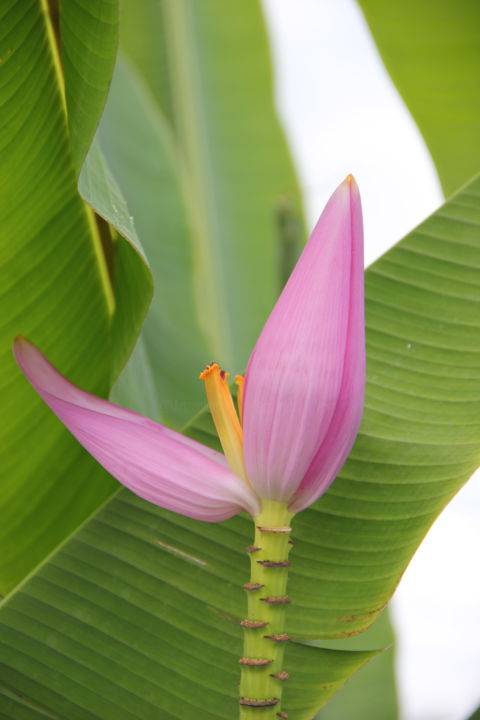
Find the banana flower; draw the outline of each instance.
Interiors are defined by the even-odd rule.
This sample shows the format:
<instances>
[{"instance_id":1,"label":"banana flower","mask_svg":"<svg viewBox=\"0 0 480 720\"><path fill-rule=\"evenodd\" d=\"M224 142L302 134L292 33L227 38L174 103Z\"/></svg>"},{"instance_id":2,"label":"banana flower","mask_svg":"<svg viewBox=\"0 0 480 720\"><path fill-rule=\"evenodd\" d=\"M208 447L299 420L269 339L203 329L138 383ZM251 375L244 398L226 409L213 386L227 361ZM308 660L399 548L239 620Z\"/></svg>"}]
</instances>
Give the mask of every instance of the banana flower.
<instances>
[{"instance_id":1,"label":"banana flower","mask_svg":"<svg viewBox=\"0 0 480 720\"><path fill-rule=\"evenodd\" d=\"M139 496L162 507L204 521L220 521L242 511L258 516L262 499L285 502L292 513L302 510L324 493L342 466L357 434L362 414L365 379L362 216L358 187L350 175L332 195L265 325L250 356L244 379L237 375L239 407L238 415L231 397L226 375L215 362L207 366L200 377L205 380L207 396L225 456L145 417L81 390L59 373L33 344L19 336L14 343L15 358L31 384L78 441L118 480Z\"/></svg>"}]
</instances>

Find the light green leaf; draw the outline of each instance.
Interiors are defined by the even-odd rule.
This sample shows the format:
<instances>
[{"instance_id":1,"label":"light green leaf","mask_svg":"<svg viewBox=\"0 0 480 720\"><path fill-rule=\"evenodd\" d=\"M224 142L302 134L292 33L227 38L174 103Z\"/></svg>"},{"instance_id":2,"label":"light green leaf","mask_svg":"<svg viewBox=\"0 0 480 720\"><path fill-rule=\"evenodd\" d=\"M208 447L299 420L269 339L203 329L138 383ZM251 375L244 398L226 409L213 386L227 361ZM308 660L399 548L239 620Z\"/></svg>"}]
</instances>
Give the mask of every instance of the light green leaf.
<instances>
[{"instance_id":1,"label":"light green leaf","mask_svg":"<svg viewBox=\"0 0 480 720\"><path fill-rule=\"evenodd\" d=\"M373 653L327 647L321 650L298 643L299 638L344 638L368 628L388 600L408 562L433 520L478 464L480 455L480 339L479 326L480 282L480 182L477 178L381 259L367 272L368 382L365 415L360 436L341 475L317 504L294 519L288 631L298 639L287 646L285 666L292 674L283 705L293 720L309 720L336 687ZM4 603L0 612L3 636L5 707L10 707L13 694L60 718L161 718L234 717L237 673L235 659L241 649L238 622L245 610L241 587L249 573L245 547L251 541L251 520L240 515L222 524L202 524L157 508L122 489ZM196 418L188 433L214 446L211 421L205 412Z\"/></svg>"},{"instance_id":2,"label":"light green leaf","mask_svg":"<svg viewBox=\"0 0 480 720\"><path fill-rule=\"evenodd\" d=\"M181 181L191 228L195 268L195 295L197 306L201 309L200 322L212 356L232 372L243 372L255 339L274 302L280 286L279 249L284 202L290 202L293 215L300 216L298 190L282 133L273 106L269 52L259 0L231 4L226 14L222 0L163 0L159 3L143 2L122 4L121 46L148 83L155 100L167 121L181 169ZM117 181L124 188L124 177L116 173ZM300 229L297 247L303 243Z\"/></svg>"},{"instance_id":3,"label":"light green leaf","mask_svg":"<svg viewBox=\"0 0 480 720\"><path fill-rule=\"evenodd\" d=\"M90 148L79 179L79 191L83 198L91 205L95 204L95 210L98 215L115 227L120 234L129 239L139 254L143 256L143 249L138 238L132 217L119 187L109 168L100 148L98 141L95 139Z\"/></svg>"},{"instance_id":4,"label":"light green leaf","mask_svg":"<svg viewBox=\"0 0 480 720\"><path fill-rule=\"evenodd\" d=\"M450 195L480 169L480 150L478 139L480 132L480 95L478 91L478 79L480 68L480 9L476 0L439 0L434 3L406 0L402 2L388 3L381 0L358 0L364 13L387 69L413 116L426 142L438 171L445 194Z\"/></svg>"},{"instance_id":5,"label":"light green leaf","mask_svg":"<svg viewBox=\"0 0 480 720\"><path fill-rule=\"evenodd\" d=\"M118 17L119 13L118 0L97 0L93 3L89 0L60 0L60 34L62 50L62 63L64 76L70 141L73 159L76 170L79 175L98 123L104 106L114 66L118 42Z\"/></svg>"},{"instance_id":6,"label":"light green leaf","mask_svg":"<svg viewBox=\"0 0 480 720\"><path fill-rule=\"evenodd\" d=\"M112 324L112 358L111 383L115 380L131 354L133 346L139 335L153 292L153 278L126 202L102 154L98 143L95 139L87 155L77 186L81 196L97 213L97 223L102 234L104 251L111 264L116 303Z\"/></svg>"},{"instance_id":7,"label":"light green leaf","mask_svg":"<svg viewBox=\"0 0 480 720\"><path fill-rule=\"evenodd\" d=\"M199 326L198 314L193 291L194 260L190 237L191 229L181 187L182 173L170 131L160 111L150 96L148 89L128 64L121 60L117 65L108 102L99 133L103 150L115 175L120 181L145 249L155 281L155 296L142 333L142 340L129 362L128 377L123 375L115 389L115 399L141 411L147 411L138 393L138 378L143 377L149 386L148 399L149 407L157 419L181 426L204 404L204 389L197 376L211 355Z\"/></svg>"},{"instance_id":8,"label":"light green leaf","mask_svg":"<svg viewBox=\"0 0 480 720\"><path fill-rule=\"evenodd\" d=\"M365 632L348 639L328 642L315 640L315 644L325 645L329 648L360 650L375 647L387 648L375 657L363 668L361 673L354 676L340 692L336 694L318 714L314 720L344 720L351 718L358 720L370 720L378 718L382 720L398 720L398 711L394 667L393 633L387 612L383 612Z\"/></svg>"}]
</instances>

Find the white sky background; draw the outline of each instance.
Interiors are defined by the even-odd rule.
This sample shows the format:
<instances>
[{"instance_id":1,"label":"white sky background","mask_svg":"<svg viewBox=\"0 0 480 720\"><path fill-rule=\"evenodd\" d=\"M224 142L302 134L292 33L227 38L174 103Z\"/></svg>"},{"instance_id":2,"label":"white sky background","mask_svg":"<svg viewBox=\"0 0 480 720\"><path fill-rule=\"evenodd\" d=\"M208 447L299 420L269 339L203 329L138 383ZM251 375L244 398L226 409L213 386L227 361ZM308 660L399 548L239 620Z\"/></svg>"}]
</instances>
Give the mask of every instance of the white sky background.
<instances>
[{"instance_id":1,"label":"white sky background","mask_svg":"<svg viewBox=\"0 0 480 720\"><path fill-rule=\"evenodd\" d=\"M349 172L355 175L362 195L366 240L366 265L373 261L442 203L442 195L432 161L417 129L382 64L364 20L354 0L263 0L273 47L278 107L290 142L304 196L308 224L312 228L332 191ZM480 546L480 484L476 478L463 489L436 522L409 567L396 594L393 608L397 635L397 668L403 720L465 720L480 702L480 578L478 557Z\"/></svg>"}]
</instances>

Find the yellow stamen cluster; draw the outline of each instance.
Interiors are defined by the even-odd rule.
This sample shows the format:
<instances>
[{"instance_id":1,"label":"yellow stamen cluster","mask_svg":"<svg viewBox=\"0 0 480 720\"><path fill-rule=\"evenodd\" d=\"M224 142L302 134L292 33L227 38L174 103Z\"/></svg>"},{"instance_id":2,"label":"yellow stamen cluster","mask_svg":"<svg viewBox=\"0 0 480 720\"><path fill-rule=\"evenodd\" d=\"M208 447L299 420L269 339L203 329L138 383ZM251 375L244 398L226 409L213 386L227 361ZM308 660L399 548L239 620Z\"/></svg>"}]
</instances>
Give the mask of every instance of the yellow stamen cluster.
<instances>
[{"instance_id":1,"label":"yellow stamen cluster","mask_svg":"<svg viewBox=\"0 0 480 720\"><path fill-rule=\"evenodd\" d=\"M227 379L229 374L223 371L217 363L213 362L206 366L199 376L204 382L209 406L224 453L233 471L248 482L245 470L243 455L243 436L242 427L234 405ZM241 386L238 380L242 376L237 376L237 383L239 387L239 407L241 415Z\"/></svg>"},{"instance_id":2,"label":"yellow stamen cluster","mask_svg":"<svg viewBox=\"0 0 480 720\"><path fill-rule=\"evenodd\" d=\"M241 423L243 421L243 398L244 380L244 376L240 375L235 375L235 382L238 388L237 393L237 404Z\"/></svg>"}]
</instances>

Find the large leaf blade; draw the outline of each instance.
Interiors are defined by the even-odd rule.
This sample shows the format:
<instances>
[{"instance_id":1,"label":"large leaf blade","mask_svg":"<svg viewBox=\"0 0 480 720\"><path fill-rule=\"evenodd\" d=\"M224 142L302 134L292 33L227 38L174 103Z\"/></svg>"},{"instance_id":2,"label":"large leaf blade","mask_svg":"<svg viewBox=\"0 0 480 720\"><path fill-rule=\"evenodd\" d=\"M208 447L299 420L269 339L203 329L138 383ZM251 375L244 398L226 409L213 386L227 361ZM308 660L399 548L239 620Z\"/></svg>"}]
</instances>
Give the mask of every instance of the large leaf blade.
<instances>
[{"instance_id":1,"label":"large leaf blade","mask_svg":"<svg viewBox=\"0 0 480 720\"><path fill-rule=\"evenodd\" d=\"M228 531L225 551L203 537L199 526L193 553L179 549L175 537L180 532L175 515L158 525L157 511L124 490L71 540L31 581L20 588L3 607L2 639L8 663L2 674L5 686L29 698L54 715L74 720L98 717L124 720L164 718L231 718L236 714L238 670L236 660L242 652L238 618L224 612L225 596L242 598L241 584L248 562L239 563L242 547L249 541L250 521L238 517ZM320 694L325 699L373 654L368 652L325 651L293 644L290 689L295 718L310 718L318 705L315 676L322 668L324 688ZM196 569L208 570L209 580L202 588L203 599L191 594L191 583L200 579ZM231 553L237 558L236 566L230 566ZM54 634L55 642L47 641Z\"/></svg>"},{"instance_id":2,"label":"large leaf blade","mask_svg":"<svg viewBox=\"0 0 480 720\"><path fill-rule=\"evenodd\" d=\"M2 305L5 310L1 331L3 420L2 425L2 515L5 519L1 529L1 588L5 591L30 569L101 501L112 491L112 481L87 458L51 419L16 369L11 354L11 340L21 332L40 344L84 385L99 393L107 392L110 356L103 339L108 335L114 303L111 285L101 248L87 212L76 191L59 83L45 16L38 1L24 3L6 2L1 7L1 46L10 52L0 68L0 90L2 101L2 170L1 183Z\"/></svg>"},{"instance_id":3,"label":"large leaf blade","mask_svg":"<svg viewBox=\"0 0 480 720\"><path fill-rule=\"evenodd\" d=\"M203 386L198 380L199 371L211 355L200 327L198 316L202 309L196 307L193 286L195 267L190 235L191 225L184 197L182 172L170 129L144 83L127 61L120 56L99 134L102 148L115 176L119 178L155 278L155 293L150 311L143 328L141 344L135 350L125 374L115 388L115 398L145 413L144 401L135 388L138 376L155 378L151 385L148 401L155 417L170 424L183 425L204 403ZM128 381L132 375L132 392Z\"/></svg>"},{"instance_id":4,"label":"large leaf blade","mask_svg":"<svg viewBox=\"0 0 480 720\"><path fill-rule=\"evenodd\" d=\"M282 132L273 107L269 51L260 6L257 0L232 5L227 15L220 0L197 3L188 0L165 0L158 4L144 2L133 5L126 1L122 6L121 46L148 83L176 141L176 149L184 168L184 189L192 230L192 245L195 257L195 292L202 329L213 356L232 372L242 372L258 332L280 288L279 248L282 238L281 220L284 206L291 203L293 215L298 217L300 204L296 182ZM302 245L302 228L298 222L296 248ZM154 56L155 64L147 62Z\"/></svg>"},{"instance_id":5,"label":"large leaf blade","mask_svg":"<svg viewBox=\"0 0 480 720\"><path fill-rule=\"evenodd\" d=\"M108 258L94 213L82 201L77 192L74 159L77 143L89 143L103 103L108 83L107 74L93 62L88 40L95 36L98 50L102 12L99 3L83 24L84 37L83 57L76 51L75 64L71 57L65 90L70 101L83 80L82 99L88 96L87 86L101 79L96 89L89 126L71 136L67 122L63 75L47 4L36 0L21 3L9 2L2 4L0 30L0 101L2 105L2 161L0 202L2 262L1 294L6 316L1 329L2 380L2 482L0 502L4 519L1 530L0 590L6 592L36 565L114 490L114 482L63 432L61 426L52 419L17 369L11 354L11 343L16 333L28 336L87 388L99 394L107 394L112 381L130 351L148 304L151 283L147 266L123 238L118 238L116 253L106 223ZM113 22L103 54L107 69L114 63L116 28ZM68 56L70 34L66 32L63 38L63 56ZM111 11L114 22L115 3L105 0ZM99 184L91 195L98 200ZM75 3L69 3L66 12L72 12Z\"/></svg>"},{"instance_id":6,"label":"large leaf blade","mask_svg":"<svg viewBox=\"0 0 480 720\"><path fill-rule=\"evenodd\" d=\"M119 5L117 0L98 0L93 4L87 0L63 0L61 4L60 23L60 34L62 50L62 66L65 79L65 88L70 141L74 165L79 176L104 106L114 67L118 40Z\"/></svg>"},{"instance_id":7,"label":"large leaf blade","mask_svg":"<svg viewBox=\"0 0 480 720\"><path fill-rule=\"evenodd\" d=\"M291 618L293 629L307 634L315 624L320 635L345 636L366 628L391 596L409 559L438 513L478 466L480 457L479 316L480 243L478 229L480 221L480 183L477 178L371 267L366 276L367 347L368 382L365 413L359 437L339 478L317 506L298 518L297 535L313 545L299 563L303 571L298 590L303 598L302 614ZM456 279L455 293L445 291L445 283L453 275ZM307 587L307 562L310 577L317 576L317 587ZM357 583L354 593L350 585L354 577ZM421 274L418 269L419 260L424 261ZM446 271L445 257L452 258ZM471 282L476 273L477 285Z\"/></svg>"}]
</instances>

